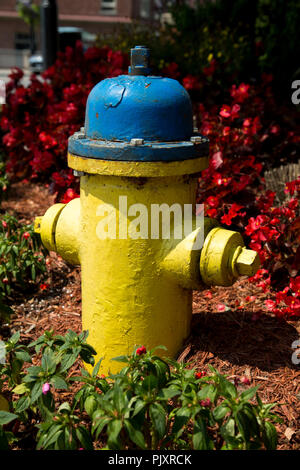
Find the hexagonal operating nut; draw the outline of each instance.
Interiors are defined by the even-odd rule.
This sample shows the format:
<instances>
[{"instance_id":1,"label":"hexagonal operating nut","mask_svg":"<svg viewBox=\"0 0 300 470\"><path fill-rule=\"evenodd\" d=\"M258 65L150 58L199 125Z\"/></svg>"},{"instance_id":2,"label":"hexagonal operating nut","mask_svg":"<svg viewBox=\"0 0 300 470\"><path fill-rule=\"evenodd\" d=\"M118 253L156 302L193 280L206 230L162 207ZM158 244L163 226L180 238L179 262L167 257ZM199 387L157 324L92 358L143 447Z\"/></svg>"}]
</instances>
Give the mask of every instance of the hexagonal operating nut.
<instances>
[{"instance_id":1,"label":"hexagonal operating nut","mask_svg":"<svg viewBox=\"0 0 300 470\"><path fill-rule=\"evenodd\" d=\"M235 267L240 275L251 276L255 275L260 266L260 260L259 256L257 252L249 249L243 248L242 249L235 262Z\"/></svg>"}]
</instances>

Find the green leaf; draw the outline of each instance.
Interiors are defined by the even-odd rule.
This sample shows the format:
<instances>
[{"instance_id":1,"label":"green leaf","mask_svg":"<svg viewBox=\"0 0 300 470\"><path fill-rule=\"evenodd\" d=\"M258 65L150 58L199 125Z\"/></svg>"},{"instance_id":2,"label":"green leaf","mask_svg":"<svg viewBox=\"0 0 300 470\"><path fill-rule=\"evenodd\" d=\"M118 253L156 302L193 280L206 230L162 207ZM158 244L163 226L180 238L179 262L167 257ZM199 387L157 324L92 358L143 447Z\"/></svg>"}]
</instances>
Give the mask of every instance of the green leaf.
<instances>
[{"instance_id":1,"label":"green leaf","mask_svg":"<svg viewBox=\"0 0 300 470\"><path fill-rule=\"evenodd\" d=\"M17 413L21 413L27 409L30 405L30 397L28 396L23 396L18 400L14 406L15 406L15 410Z\"/></svg>"},{"instance_id":2,"label":"green leaf","mask_svg":"<svg viewBox=\"0 0 300 470\"><path fill-rule=\"evenodd\" d=\"M102 360L104 359L102 357L97 363L94 368L92 372L92 377L94 378L98 376L96 375L98 375Z\"/></svg>"},{"instance_id":3,"label":"green leaf","mask_svg":"<svg viewBox=\"0 0 300 470\"><path fill-rule=\"evenodd\" d=\"M93 443L90 435L86 429L82 426L81 426L77 428L76 429L76 434L77 438L82 445L85 450L93 450Z\"/></svg>"},{"instance_id":4,"label":"green leaf","mask_svg":"<svg viewBox=\"0 0 300 470\"><path fill-rule=\"evenodd\" d=\"M9 423L15 419L19 417L18 416L12 413L5 411L0 410L0 425L4 425Z\"/></svg>"},{"instance_id":5,"label":"green leaf","mask_svg":"<svg viewBox=\"0 0 300 470\"><path fill-rule=\"evenodd\" d=\"M239 431L243 438L245 442L248 442L250 438L251 434L250 429L250 424L248 416L245 414L243 410L238 410L235 414L236 423L238 427Z\"/></svg>"},{"instance_id":6,"label":"green leaf","mask_svg":"<svg viewBox=\"0 0 300 470\"><path fill-rule=\"evenodd\" d=\"M97 408L98 404L96 398L92 395L91 395L87 397L84 403L84 408L88 415L91 417Z\"/></svg>"},{"instance_id":7,"label":"green leaf","mask_svg":"<svg viewBox=\"0 0 300 470\"><path fill-rule=\"evenodd\" d=\"M60 371L63 372L64 372L70 368L75 362L79 355L79 352L77 347L76 350L74 352L70 353L66 353L63 357L62 361L61 362Z\"/></svg>"},{"instance_id":8,"label":"green leaf","mask_svg":"<svg viewBox=\"0 0 300 470\"><path fill-rule=\"evenodd\" d=\"M235 435L235 421L231 416L221 428L220 431L225 440L227 440L228 437L234 437Z\"/></svg>"},{"instance_id":9,"label":"green leaf","mask_svg":"<svg viewBox=\"0 0 300 470\"><path fill-rule=\"evenodd\" d=\"M103 414L101 412L97 411L95 412L94 412L93 416L92 433L96 432L95 433L95 436L97 440L104 427L113 419L111 417L103 416Z\"/></svg>"},{"instance_id":10,"label":"green leaf","mask_svg":"<svg viewBox=\"0 0 300 470\"><path fill-rule=\"evenodd\" d=\"M253 398L257 391L259 387L259 386L255 386L257 387L253 387L241 393L240 398L243 401L247 401Z\"/></svg>"},{"instance_id":11,"label":"green leaf","mask_svg":"<svg viewBox=\"0 0 300 470\"><path fill-rule=\"evenodd\" d=\"M117 357L111 359L118 362L128 363L129 361L129 360L128 356L122 355L123 356L119 356Z\"/></svg>"},{"instance_id":12,"label":"green leaf","mask_svg":"<svg viewBox=\"0 0 300 470\"><path fill-rule=\"evenodd\" d=\"M143 409L145 409L146 404L145 402L141 400L137 400L135 403L134 409L134 413L133 413L132 417L134 417L140 413Z\"/></svg>"},{"instance_id":13,"label":"green leaf","mask_svg":"<svg viewBox=\"0 0 300 470\"><path fill-rule=\"evenodd\" d=\"M31 391L31 404L35 403L40 396L41 396L42 392L43 383L40 381L39 381L35 383Z\"/></svg>"},{"instance_id":14,"label":"green leaf","mask_svg":"<svg viewBox=\"0 0 300 470\"><path fill-rule=\"evenodd\" d=\"M68 385L64 379L60 376L59 375L55 375L51 378L50 382L54 387L58 389L62 389L66 390L68 389Z\"/></svg>"},{"instance_id":15,"label":"green leaf","mask_svg":"<svg viewBox=\"0 0 300 470\"><path fill-rule=\"evenodd\" d=\"M145 377L145 378L142 383L142 387L144 391L150 392L158 387L158 378L151 374L149 376Z\"/></svg>"},{"instance_id":16,"label":"green leaf","mask_svg":"<svg viewBox=\"0 0 300 470\"><path fill-rule=\"evenodd\" d=\"M192 412L191 408L187 407L182 407L184 408L180 408L176 411L174 423L172 429L172 433L177 434L177 436L180 431L182 432L184 428L184 427L192 417Z\"/></svg>"},{"instance_id":17,"label":"green leaf","mask_svg":"<svg viewBox=\"0 0 300 470\"><path fill-rule=\"evenodd\" d=\"M43 354L41 362L41 366L43 370L50 374L54 373L55 372L58 360L56 355L55 354L52 350L47 348Z\"/></svg>"},{"instance_id":18,"label":"green leaf","mask_svg":"<svg viewBox=\"0 0 300 470\"><path fill-rule=\"evenodd\" d=\"M11 342L13 344L17 344L18 340L19 342L20 336L20 331L17 331L17 332L13 334L9 340L9 342Z\"/></svg>"},{"instance_id":19,"label":"green leaf","mask_svg":"<svg viewBox=\"0 0 300 470\"><path fill-rule=\"evenodd\" d=\"M213 442L209 437L204 421L200 418L198 418L194 425L193 440L193 446L194 450L212 450L214 447Z\"/></svg>"},{"instance_id":20,"label":"green leaf","mask_svg":"<svg viewBox=\"0 0 300 470\"><path fill-rule=\"evenodd\" d=\"M121 389L117 383L115 383L113 389L113 402L116 409L118 413L123 413L125 407L128 402L126 398L126 396L123 389Z\"/></svg>"},{"instance_id":21,"label":"green leaf","mask_svg":"<svg viewBox=\"0 0 300 470\"><path fill-rule=\"evenodd\" d=\"M124 423L125 428L131 441L135 443L138 447L144 450L146 449L146 445L144 437L142 433L142 432L135 428L129 420L125 420Z\"/></svg>"},{"instance_id":22,"label":"green leaf","mask_svg":"<svg viewBox=\"0 0 300 470\"><path fill-rule=\"evenodd\" d=\"M24 362L32 362L30 354L26 351L24 350L20 350L22 351L17 351L15 352L16 358L23 361Z\"/></svg>"},{"instance_id":23,"label":"green leaf","mask_svg":"<svg viewBox=\"0 0 300 470\"><path fill-rule=\"evenodd\" d=\"M161 405L157 403L154 403L150 405L149 410L149 414L154 428L160 439L164 436L166 429L166 413L164 409Z\"/></svg>"},{"instance_id":24,"label":"green leaf","mask_svg":"<svg viewBox=\"0 0 300 470\"><path fill-rule=\"evenodd\" d=\"M267 450L276 450L277 446L277 433L276 429L274 425L268 421L265 421L264 423L263 434L262 432L263 441Z\"/></svg>"},{"instance_id":25,"label":"green leaf","mask_svg":"<svg viewBox=\"0 0 300 470\"><path fill-rule=\"evenodd\" d=\"M237 396L237 391L235 386L229 381L224 377L222 375L218 374L218 378L221 391L222 395L227 398L236 398Z\"/></svg>"},{"instance_id":26,"label":"green leaf","mask_svg":"<svg viewBox=\"0 0 300 470\"><path fill-rule=\"evenodd\" d=\"M158 395L158 397L165 398L163 399L168 400L174 397L175 396L180 395L180 391L176 388L171 386L169 388L165 388L161 389Z\"/></svg>"},{"instance_id":27,"label":"green leaf","mask_svg":"<svg viewBox=\"0 0 300 470\"><path fill-rule=\"evenodd\" d=\"M120 448L120 444L119 435L121 431L122 427L122 421L118 419L115 419L110 421L107 428L108 440L108 445L110 449L118 449Z\"/></svg>"},{"instance_id":28,"label":"green leaf","mask_svg":"<svg viewBox=\"0 0 300 470\"><path fill-rule=\"evenodd\" d=\"M21 395L27 392L28 390L27 386L23 383L21 384L16 386L13 390L14 393L20 395Z\"/></svg>"},{"instance_id":29,"label":"green leaf","mask_svg":"<svg viewBox=\"0 0 300 470\"><path fill-rule=\"evenodd\" d=\"M68 402L64 402L59 406L58 411L61 413L69 413L71 412L71 408L69 403Z\"/></svg>"},{"instance_id":30,"label":"green leaf","mask_svg":"<svg viewBox=\"0 0 300 470\"><path fill-rule=\"evenodd\" d=\"M218 421L223 420L227 413L231 411L229 407L224 403L222 403L222 404L216 407L213 411L213 416L216 421Z\"/></svg>"}]
</instances>

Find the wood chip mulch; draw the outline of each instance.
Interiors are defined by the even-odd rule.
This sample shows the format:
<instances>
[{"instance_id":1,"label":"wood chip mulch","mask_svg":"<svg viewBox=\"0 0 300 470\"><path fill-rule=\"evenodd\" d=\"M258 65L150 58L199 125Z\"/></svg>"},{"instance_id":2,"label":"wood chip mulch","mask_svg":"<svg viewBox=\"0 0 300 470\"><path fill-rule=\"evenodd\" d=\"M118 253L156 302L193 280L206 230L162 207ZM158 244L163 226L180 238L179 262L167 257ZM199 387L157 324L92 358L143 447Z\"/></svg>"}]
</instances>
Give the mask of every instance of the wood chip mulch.
<instances>
[{"instance_id":1,"label":"wood chip mulch","mask_svg":"<svg viewBox=\"0 0 300 470\"><path fill-rule=\"evenodd\" d=\"M194 292L192 332L177 358L200 371L209 371L208 364L216 368L222 373L227 374L229 379L238 383L241 390L245 387L239 380L245 376L249 379L251 386L259 385L259 392L263 402L277 402L275 411L283 419L283 423L276 426L279 432L279 450L300 450L300 364L293 364L292 355L296 350L291 348L293 342L300 339L300 321L286 321L275 318L265 310L264 302L269 296L243 278L228 288L214 288L200 292ZM22 339L26 344L42 335L45 330L53 329L56 333L63 334L69 329L81 332L81 310L80 269L69 266L56 254L51 253L49 260L49 289L20 297L15 299L12 306L15 313L12 318L9 333L20 330ZM54 200L46 187L37 185L18 183L12 186L7 200L2 203L2 209L9 211L25 222L32 222L35 216L42 215ZM253 295L252 301L243 305L244 299ZM226 311L220 311L220 305L226 305Z\"/></svg>"}]
</instances>

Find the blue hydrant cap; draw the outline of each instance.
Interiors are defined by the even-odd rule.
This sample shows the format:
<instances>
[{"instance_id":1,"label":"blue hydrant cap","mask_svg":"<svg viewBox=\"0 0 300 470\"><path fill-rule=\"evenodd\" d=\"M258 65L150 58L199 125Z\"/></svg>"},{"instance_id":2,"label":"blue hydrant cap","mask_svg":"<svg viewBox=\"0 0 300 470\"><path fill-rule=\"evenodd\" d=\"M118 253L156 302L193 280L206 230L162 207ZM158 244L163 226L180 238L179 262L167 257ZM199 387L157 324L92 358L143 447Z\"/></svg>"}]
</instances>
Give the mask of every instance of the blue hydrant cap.
<instances>
[{"instance_id":1,"label":"blue hydrant cap","mask_svg":"<svg viewBox=\"0 0 300 470\"><path fill-rule=\"evenodd\" d=\"M199 147L195 153L189 140L193 134L193 116L191 100L188 93L179 82L170 78L150 75L149 60L149 49L144 46L137 46L131 50L131 64L129 68L129 74L103 80L94 87L90 93L86 104L85 133L84 138L75 135L69 139L69 151L74 154L95 158L129 160L173 160L191 158L199 155ZM134 140L144 143L138 150L127 149L126 145ZM189 146L184 145L188 140Z\"/></svg>"},{"instance_id":2,"label":"blue hydrant cap","mask_svg":"<svg viewBox=\"0 0 300 470\"><path fill-rule=\"evenodd\" d=\"M142 46L138 46L131 50L131 65L129 69L129 74L103 80L92 89L87 102L85 126L87 138L96 139L115 140L128 142L133 138L138 138L150 141L178 141L189 139L193 131L192 107L188 92L174 79L151 76L148 63L149 57L149 50Z\"/></svg>"}]
</instances>

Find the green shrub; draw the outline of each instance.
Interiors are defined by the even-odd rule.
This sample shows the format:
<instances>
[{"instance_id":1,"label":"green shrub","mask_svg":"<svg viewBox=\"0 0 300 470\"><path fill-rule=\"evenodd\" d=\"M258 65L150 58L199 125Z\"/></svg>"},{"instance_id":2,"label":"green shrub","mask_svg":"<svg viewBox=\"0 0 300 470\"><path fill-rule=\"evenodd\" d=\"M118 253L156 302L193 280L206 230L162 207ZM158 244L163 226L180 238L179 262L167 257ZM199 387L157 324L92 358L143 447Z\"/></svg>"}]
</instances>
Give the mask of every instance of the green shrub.
<instances>
[{"instance_id":1,"label":"green shrub","mask_svg":"<svg viewBox=\"0 0 300 470\"><path fill-rule=\"evenodd\" d=\"M0 204L6 194L10 183L9 182L8 176L7 176L5 168L6 165L5 164L4 158L2 153L0 151Z\"/></svg>"},{"instance_id":2,"label":"green shrub","mask_svg":"<svg viewBox=\"0 0 300 470\"><path fill-rule=\"evenodd\" d=\"M115 359L126 364L120 373L106 377L99 375L101 360L96 364L91 374L82 368L80 376L70 378L70 369L78 357L90 364L94 363L95 350L85 342L89 333L85 332L78 335L70 330L64 337L49 331L26 348L18 343L19 335L15 334L6 344L6 362L0 368L0 385L5 386L10 409L0 412L0 448L9 448L30 432L37 449L63 449L74 450L79 448L90 449L96 448L121 449L181 449L275 449L277 444L277 432L272 422L281 420L271 411L275 404L263 404L257 393L258 386L241 391L211 366L209 374L199 373L183 364L158 357L153 350L148 352L144 347L137 348L131 356L125 356ZM74 380L83 384L68 402L54 400L53 390L66 390ZM31 362L30 351L32 347L42 355L40 364L24 368L24 361ZM23 432L15 432L16 423L23 423Z\"/></svg>"},{"instance_id":3,"label":"green shrub","mask_svg":"<svg viewBox=\"0 0 300 470\"><path fill-rule=\"evenodd\" d=\"M13 291L29 289L30 285L34 286L46 271L45 257L46 251L41 245L40 238L34 232L33 224L25 225L20 224L14 216L7 213L0 217L0 301L6 297L11 295Z\"/></svg>"}]
</instances>

